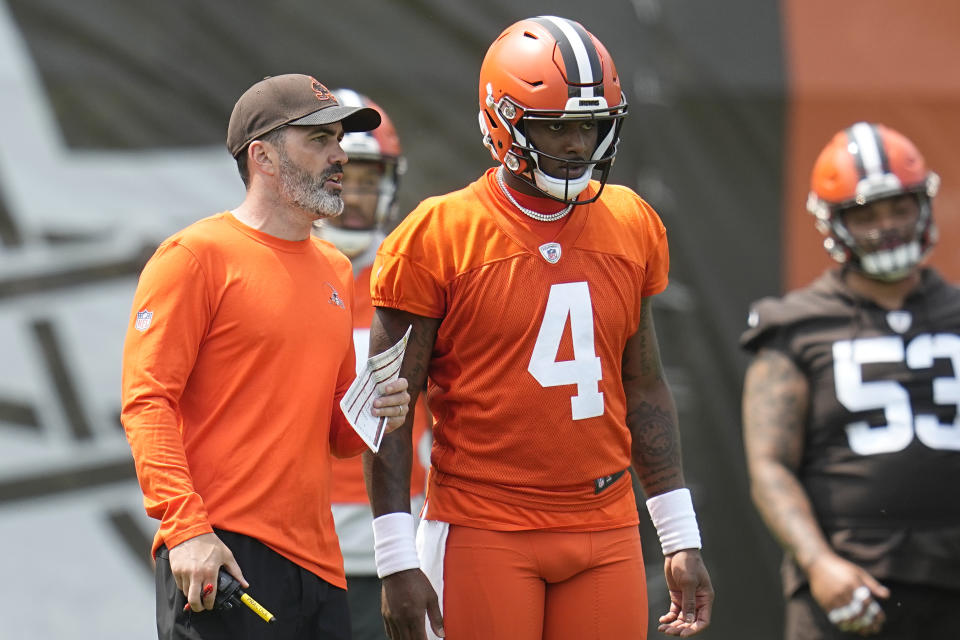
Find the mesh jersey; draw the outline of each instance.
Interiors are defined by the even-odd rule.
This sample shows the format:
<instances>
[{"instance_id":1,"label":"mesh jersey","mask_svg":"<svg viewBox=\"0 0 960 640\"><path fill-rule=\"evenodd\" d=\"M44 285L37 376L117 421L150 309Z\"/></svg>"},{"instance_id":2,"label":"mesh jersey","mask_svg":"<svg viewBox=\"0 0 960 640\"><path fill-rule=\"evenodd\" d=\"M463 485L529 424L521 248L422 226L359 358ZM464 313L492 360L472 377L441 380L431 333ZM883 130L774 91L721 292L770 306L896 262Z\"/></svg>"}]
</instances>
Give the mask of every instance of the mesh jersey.
<instances>
[{"instance_id":1,"label":"mesh jersey","mask_svg":"<svg viewBox=\"0 0 960 640\"><path fill-rule=\"evenodd\" d=\"M778 299L768 298L753 304L750 326L740 341L750 352L765 347L778 349L791 358L808 379L810 399L805 430L804 453L798 475L809 496L819 522L839 552L882 578L960 588L960 501L943 495L960 485L960 292L929 269L922 272L922 285L906 299L903 310L886 311L846 287L839 270L831 270L807 288ZM787 563L787 590L792 592L803 581L798 568Z\"/></svg>"},{"instance_id":2,"label":"mesh jersey","mask_svg":"<svg viewBox=\"0 0 960 640\"><path fill-rule=\"evenodd\" d=\"M466 525L505 530L534 529L590 530L626 526L639 522L630 481L608 483L605 479L630 465L630 434L626 426L621 361L626 342L639 325L641 298L661 292L667 284L668 257L665 230L655 212L630 189L609 185L596 203L578 206L560 223L540 223L552 232L551 243L538 235L535 223L515 211L497 186L493 169L461 191L424 201L382 244L374 267L373 304L441 319L429 368L428 399L435 423L426 517Z\"/></svg>"},{"instance_id":3,"label":"mesh jersey","mask_svg":"<svg viewBox=\"0 0 960 640\"><path fill-rule=\"evenodd\" d=\"M355 374L351 332L353 280L349 261L329 244L320 240L286 241L251 229L226 212L191 225L162 244L143 270L136 292L124 350L122 419L134 456L148 514L161 521L153 549L164 543L169 547L217 527L253 537L334 585L345 586L342 562L329 505L330 453L355 455L365 447L337 407Z\"/></svg>"}]
</instances>

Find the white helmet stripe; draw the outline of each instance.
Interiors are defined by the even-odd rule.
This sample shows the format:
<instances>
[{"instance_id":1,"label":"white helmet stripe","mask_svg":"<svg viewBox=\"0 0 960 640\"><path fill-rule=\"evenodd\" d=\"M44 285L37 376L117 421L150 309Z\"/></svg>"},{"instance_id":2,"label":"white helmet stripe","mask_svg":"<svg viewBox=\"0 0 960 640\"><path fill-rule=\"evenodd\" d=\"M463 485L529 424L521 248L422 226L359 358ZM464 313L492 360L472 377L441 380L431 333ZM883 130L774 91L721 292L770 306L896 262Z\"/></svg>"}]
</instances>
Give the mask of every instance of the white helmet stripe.
<instances>
[{"instance_id":1,"label":"white helmet stripe","mask_svg":"<svg viewBox=\"0 0 960 640\"><path fill-rule=\"evenodd\" d=\"M600 81L601 70L599 56L593 43L583 29L566 19L554 16L542 16L532 20L546 27L556 40L563 58L571 97L578 91L580 98L595 98L595 90L593 85Z\"/></svg>"},{"instance_id":2,"label":"white helmet stripe","mask_svg":"<svg viewBox=\"0 0 960 640\"><path fill-rule=\"evenodd\" d=\"M849 128L849 136L854 147L849 150L857 161L858 166L863 172L862 177L869 179L877 179L890 171L887 167L885 153L881 145L880 138L873 126L865 122L858 122Z\"/></svg>"}]
</instances>

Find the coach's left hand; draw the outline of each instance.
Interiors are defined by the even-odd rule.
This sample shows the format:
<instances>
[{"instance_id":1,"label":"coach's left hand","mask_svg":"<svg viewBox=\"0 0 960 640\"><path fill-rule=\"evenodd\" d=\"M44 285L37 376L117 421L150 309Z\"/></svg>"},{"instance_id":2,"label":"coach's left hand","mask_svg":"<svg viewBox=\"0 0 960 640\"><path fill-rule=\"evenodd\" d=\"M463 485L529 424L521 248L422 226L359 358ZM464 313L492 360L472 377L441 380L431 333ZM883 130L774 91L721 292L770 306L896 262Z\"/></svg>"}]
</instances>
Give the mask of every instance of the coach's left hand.
<instances>
[{"instance_id":1,"label":"coach's left hand","mask_svg":"<svg viewBox=\"0 0 960 640\"><path fill-rule=\"evenodd\" d=\"M410 396L407 392L408 384L407 380L401 377L395 380L381 383L376 387L377 398L373 401L373 415L386 418L386 432L388 433L403 425L409 410Z\"/></svg>"}]
</instances>

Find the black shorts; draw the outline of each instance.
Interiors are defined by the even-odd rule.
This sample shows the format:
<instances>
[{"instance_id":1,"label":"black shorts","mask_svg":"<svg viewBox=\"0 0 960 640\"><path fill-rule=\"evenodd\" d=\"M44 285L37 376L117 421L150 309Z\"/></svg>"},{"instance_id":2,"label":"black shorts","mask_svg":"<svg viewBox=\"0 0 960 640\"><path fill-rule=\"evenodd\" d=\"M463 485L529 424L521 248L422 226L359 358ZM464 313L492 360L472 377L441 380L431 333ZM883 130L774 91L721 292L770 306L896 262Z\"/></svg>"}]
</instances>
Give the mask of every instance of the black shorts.
<instances>
[{"instance_id":1,"label":"black shorts","mask_svg":"<svg viewBox=\"0 0 960 640\"><path fill-rule=\"evenodd\" d=\"M960 603L960 590L956 590L884 581L880 581L892 591L889 599L878 601L886 616L886 622L878 634L869 636L870 640L900 640L946 638L957 637L957 622L951 615ZM812 596L807 584L787 600L784 640L850 640L865 637L851 632L842 632L832 624Z\"/></svg>"},{"instance_id":2,"label":"black shorts","mask_svg":"<svg viewBox=\"0 0 960 640\"><path fill-rule=\"evenodd\" d=\"M170 570L167 548L161 545L156 554L156 617L159 640L277 640L310 639L351 640L351 628L346 591L330 584L250 537L216 529L218 536L233 553L250 587L246 592L275 616L276 622L268 624L243 604L227 610L183 611L187 599L177 587Z\"/></svg>"}]
</instances>

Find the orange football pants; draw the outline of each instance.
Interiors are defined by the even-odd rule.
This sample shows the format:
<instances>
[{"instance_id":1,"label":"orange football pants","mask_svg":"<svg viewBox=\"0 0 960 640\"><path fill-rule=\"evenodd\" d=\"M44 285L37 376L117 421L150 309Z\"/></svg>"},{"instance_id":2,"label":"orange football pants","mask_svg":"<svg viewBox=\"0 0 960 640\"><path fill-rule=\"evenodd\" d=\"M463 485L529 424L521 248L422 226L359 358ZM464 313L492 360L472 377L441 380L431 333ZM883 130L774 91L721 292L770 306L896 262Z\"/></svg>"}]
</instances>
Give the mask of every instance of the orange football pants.
<instances>
[{"instance_id":1,"label":"orange football pants","mask_svg":"<svg viewBox=\"0 0 960 640\"><path fill-rule=\"evenodd\" d=\"M444 560L444 624L447 640L645 640L648 624L646 586L639 531L634 527L595 532L493 531L450 525Z\"/></svg>"}]
</instances>

